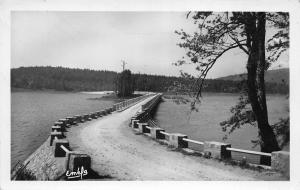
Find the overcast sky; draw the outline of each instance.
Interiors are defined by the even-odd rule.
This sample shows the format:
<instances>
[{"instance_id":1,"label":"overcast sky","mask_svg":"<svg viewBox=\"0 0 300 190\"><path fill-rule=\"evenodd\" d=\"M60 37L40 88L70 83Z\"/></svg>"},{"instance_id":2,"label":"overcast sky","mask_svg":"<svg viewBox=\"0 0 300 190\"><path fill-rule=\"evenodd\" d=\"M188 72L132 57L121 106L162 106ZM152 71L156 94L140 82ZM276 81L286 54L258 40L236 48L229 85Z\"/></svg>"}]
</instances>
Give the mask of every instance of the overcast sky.
<instances>
[{"instance_id":1,"label":"overcast sky","mask_svg":"<svg viewBox=\"0 0 300 190\"><path fill-rule=\"evenodd\" d=\"M74 68L86 68L96 70L101 70L122 71L121 59L129 63L125 67L136 73L143 73L173 76L178 76L180 70L194 74L196 74L194 66L177 67L171 64L185 55L185 51L176 45L179 41L179 36L174 33L175 30L183 29L191 32L195 30L192 20L186 19L186 12L47 12L43 11L37 12L26 12L18 11L11 14L11 34L11 53L12 67L15 68L23 66L60 66ZM236 50L226 53L216 64L208 76L208 78L213 78L245 72L246 56L241 50ZM279 65L288 67L288 55L283 55L280 61L272 67L277 69Z\"/></svg>"}]
</instances>

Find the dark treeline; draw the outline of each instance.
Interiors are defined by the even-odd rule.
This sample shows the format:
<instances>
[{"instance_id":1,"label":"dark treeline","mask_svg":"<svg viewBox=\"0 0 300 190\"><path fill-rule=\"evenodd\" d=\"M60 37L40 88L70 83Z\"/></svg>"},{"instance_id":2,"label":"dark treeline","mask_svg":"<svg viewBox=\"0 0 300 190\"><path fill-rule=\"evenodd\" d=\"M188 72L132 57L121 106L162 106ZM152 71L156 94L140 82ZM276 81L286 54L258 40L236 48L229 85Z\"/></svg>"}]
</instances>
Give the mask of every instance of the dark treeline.
<instances>
[{"instance_id":1,"label":"dark treeline","mask_svg":"<svg viewBox=\"0 0 300 190\"><path fill-rule=\"evenodd\" d=\"M116 89L115 83L118 73L111 71L98 71L86 69L75 69L59 67L49 67L22 67L14 69L11 69L11 87L16 88L21 88L37 90L44 89L50 89L62 91L99 91L110 90L112 91ZM174 90L174 86L178 86L178 84L182 84L182 86L186 86L190 85L190 82L182 78L156 75L138 74L133 74L134 82L134 89L137 91L144 91L165 92ZM240 81L235 81L212 79L207 79L207 80L203 89L206 92L223 92L236 93L240 91ZM285 84L273 83L266 83L267 93L272 93L287 94L289 91L289 86Z\"/></svg>"}]
</instances>

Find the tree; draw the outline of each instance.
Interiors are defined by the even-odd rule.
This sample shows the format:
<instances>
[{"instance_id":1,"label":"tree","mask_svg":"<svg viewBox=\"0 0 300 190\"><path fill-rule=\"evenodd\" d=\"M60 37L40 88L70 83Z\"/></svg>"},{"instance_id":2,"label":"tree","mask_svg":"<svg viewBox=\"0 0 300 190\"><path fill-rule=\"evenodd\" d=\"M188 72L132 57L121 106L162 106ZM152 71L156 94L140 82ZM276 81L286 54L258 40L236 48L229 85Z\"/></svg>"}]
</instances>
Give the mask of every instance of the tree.
<instances>
[{"instance_id":1,"label":"tree","mask_svg":"<svg viewBox=\"0 0 300 190\"><path fill-rule=\"evenodd\" d=\"M237 119L228 124L234 127L238 124L246 122L256 121L259 132L261 151L269 153L280 149L273 130L268 121L268 116L266 100L266 94L264 76L265 72L273 62L277 61L280 55L289 48L289 14L280 12L275 13L255 12L234 12L230 13L226 12L217 13L213 12L195 12L192 17L199 30L190 35L182 30L176 32L181 38L182 42L177 45L187 50L187 56L178 61L175 65L190 64L192 63L197 65L196 69L200 71L200 75L197 79L194 86L197 90L196 99L201 98L201 91L207 74L217 61L223 55L227 52L236 48L240 48L248 57L246 68L247 70L246 91L247 95L246 99L241 98L239 107L232 112L238 115ZM266 42L266 27L276 28L276 33ZM261 161L262 164L268 164L270 159L262 156ZM245 108L247 103L250 103L252 109L242 112L240 111ZM252 114L253 120L249 119ZM190 17L190 12L186 17ZM268 54L266 57L266 49Z\"/></svg>"},{"instance_id":2,"label":"tree","mask_svg":"<svg viewBox=\"0 0 300 190\"><path fill-rule=\"evenodd\" d=\"M118 75L117 82L117 90L118 94L116 94L120 97L127 97L132 95L134 91L134 82L133 77L130 70L124 70L123 72Z\"/></svg>"}]
</instances>

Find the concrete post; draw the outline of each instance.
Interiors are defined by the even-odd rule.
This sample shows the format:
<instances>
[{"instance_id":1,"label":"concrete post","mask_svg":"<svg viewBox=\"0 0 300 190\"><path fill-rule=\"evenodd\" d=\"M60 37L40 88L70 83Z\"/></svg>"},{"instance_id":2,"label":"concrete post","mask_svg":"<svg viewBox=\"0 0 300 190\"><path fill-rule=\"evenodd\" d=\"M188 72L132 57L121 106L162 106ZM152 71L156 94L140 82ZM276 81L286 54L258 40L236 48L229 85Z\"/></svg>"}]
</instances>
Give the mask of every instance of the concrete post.
<instances>
[{"instance_id":1,"label":"concrete post","mask_svg":"<svg viewBox=\"0 0 300 190\"><path fill-rule=\"evenodd\" d=\"M57 157L65 157L67 152L60 147L62 145L66 147L68 150L69 148L69 142L65 139L57 139L53 141L53 146L54 156Z\"/></svg>"},{"instance_id":2,"label":"concrete post","mask_svg":"<svg viewBox=\"0 0 300 190\"><path fill-rule=\"evenodd\" d=\"M61 126L52 126L51 129L52 132L56 131L61 132L62 132L62 130Z\"/></svg>"},{"instance_id":3,"label":"concrete post","mask_svg":"<svg viewBox=\"0 0 300 190\"><path fill-rule=\"evenodd\" d=\"M131 117L129 125L129 127L132 127L133 120L136 120L136 116L132 116L134 117Z\"/></svg>"},{"instance_id":4,"label":"concrete post","mask_svg":"<svg viewBox=\"0 0 300 190\"><path fill-rule=\"evenodd\" d=\"M54 126L61 126L62 131L66 131L65 127L67 126L62 122L56 122L55 121Z\"/></svg>"},{"instance_id":5,"label":"concrete post","mask_svg":"<svg viewBox=\"0 0 300 190\"><path fill-rule=\"evenodd\" d=\"M81 123L84 123L85 121L84 115L82 115L80 116L81 120Z\"/></svg>"},{"instance_id":6,"label":"concrete post","mask_svg":"<svg viewBox=\"0 0 300 190\"><path fill-rule=\"evenodd\" d=\"M152 138L159 139L165 139L165 135L164 135L159 132L163 132L166 130L159 128L150 128L150 133Z\"/></svg>"},{"instance_id":7,"label":"concrete post","mask_svg":"<svg viewBox=\"0 0 300 190\"><path fill-rule=\"evenodd\" d=\"M96 112L98 117L102 117L101 111L97 111L99 112Z\"/></svg>"},{"instance_id":8,"label":"concrete post","mask_svg":"<svg viewBox=\"0 0 300 190\"><path fill-rule=\"evenodd\" d=\"M92 119L96 119L97 117L96 113L90 113L90 116Z\"/></svg>"},{"instance_id":9,"label":"concrete post","mask_svg":"<svg viewBox=\"0 0 300 190\"><path fill-rule=\"evenodd\" d=\"M117 109L117 105L113 105L113 111L116 111Z\"/></svg>"},{"instance_id":10,"label":"concrete post","mask_svg":"<svg viewBox=\"0 0 300 190\"><path fill-rule=\"evenodd\" d=\"M81 119L82 121L82 117L79 115L75 115L74 118L76 123L78 123L82 122Z\"/></svg>"},{"instance_id":11,"label":"concrete post","mask_svg":"<svg viewBox=\"0 0 300 190\"><path fill-rule=\"evenodd\" d=\"M173 146L177 148L188 148L188 144L187 142L182 140L184 138L188 138L187 135L182 134L178 133L171 133L169 137L169 145Z\"/></svg>"},{"instance_id":12,"label":"concrete post","mask_svg":"<svg viewBox=\"0 0 300 190\"><path fill-rule=\"evenodd\" d=\"M148 127L148 123L138 123L139 132L142 133L150 133L150 130L147 128L145 127Z\"/></svg>"},{"instance_id":13,"label":"concrete post","mask_svg":"<svg viewBox=\"0 0 300 190\"><path fill-rule=\"evenodd\" d=\"M71 117L73 118L73 123L75 126L78 122L77 116L75 116Z\"/></svg>"},{"instance_id":14,"label":"concrete post","mask_svg":"<svg viewBox=\"0 0 300 190\"><path fill-rule=\"evenodd\" d=\"M85 121L90 121L91 119L89 114L86 114L83 116Z\"/></svg>"},{"instance_id":15,"label":"concrete post","mask_svg":"<svg viewBox=\"0 0 300 190\"><path fill-rule=\"evenodd\" d=\"M289 152L285 151L276 151L271 153L271 168L277 171L279 171L283 173L286 177L289 177L290 175L290 157Z\"/></svg>"},{"instance_id":16,"label":"concrete post","mask_svg":"<svg viewBox=\"0 0 300 190\"><path fill-rule=\"evenodd\" d=\"M71 125L75 124L74 123L74 118L72 117L67 117L66 119L68 124Z\"/></svg>"},{"instance_id":17,"label":"concrete post","mask_svg":"<svg viewBox=\"0 0 300 190\"><path fill-rule=\"evenodd\" d=\"M204 152L207 153L209 152L211 156L212 157L218 159L227 159L231 158L231 151L226 150L227 147L231 147L231 144L228 144L219 142L211 141L212 142L205 141L204 144Z\"/></svg>"},{"instance_id":18,"label":"concrete post","mask_svg":"<svg viewBox=\"0 0 300 190\"><path fill-rule=\"evenodd\" d=\"M139 120L132 120L132 126L130 127L134 128L138 128L138 124Z\"/></svg>"},{"instance_id":19,"label":"concrete post","mask_svg":"<svg viewBox=\"0 0 300 190\"><path fill-rule=\"evenodd\" d=\"M91 167L91 157L89 155L77 152L71 151L68 154L67 152L65 166L66 170L71 171L69 172L77 171L79 167L80 170L82 166L84 169L89 171L89 170Z\"/></svg>"},{"instance_id":20,"label":"concrete post","mask_svg":"<svg viewBox=\"0 0 300 190\"><path fill-rule=\"evenodd\" d=\"M67 119L60 119L57 121L62 122L67 128L68 124L69 124Z\"/></svg>"},{"instance_id":21,"label":"concrete post","mask_svg":"<svg viewBox=\"0 0 300 190\"><path fill-rule=\"evenodd\" d=\"M105 113L110 114L111 112L111 111L109 108L104 110L107 112Z\"/></svg>"},{"instance_id":22,"label":"concrete post","mask_svg":"<svg viewBox=\"0 0 300 190\"><path fill-rule=\"evenodd\" d=\"M55 137L59 138L57 139L62 139L64 137L62 132L57 132L59 131L55 132L51 132L50 137L50 145L51 147Z\"/></svg>"},{"instance_id":23,"label":"concrete post","mask_svg":"<svg viewBox=\"0 0 300 190\"><path fill-rule=\"evenodd\" d=\"M105 110L102 110L102 116L108 115L107 114Z\"/></svg>"}]
</instances>

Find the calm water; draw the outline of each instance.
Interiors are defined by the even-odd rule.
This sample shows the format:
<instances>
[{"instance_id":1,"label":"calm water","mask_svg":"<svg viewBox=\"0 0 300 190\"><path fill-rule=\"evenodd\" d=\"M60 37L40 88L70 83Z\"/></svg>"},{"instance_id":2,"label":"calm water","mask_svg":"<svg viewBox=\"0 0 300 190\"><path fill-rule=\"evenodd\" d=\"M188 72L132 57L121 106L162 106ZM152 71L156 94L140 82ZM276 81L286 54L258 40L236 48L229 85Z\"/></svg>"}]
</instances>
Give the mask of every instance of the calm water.
<instances>
[{"instance_id":1,"label":"calm water","mask_svg":"<svg viewBox=\"0 0 300 190\"><path fill-rule=\"evenodd\" d=\"M219 123L227 119L231 115L230 108L238 101L238 95L226 94L204 94L203 100L199 108L199 112L190 112L189 105L181 104L176 104L171 100L165 99L165 101L159 105L155 118L159 125L168 132L176 132L186 134L191 139L202 141L222 141L224 134ZM259 151L259 145L254 149L251 140L257 139L257 128L249 125L245 125L240 129L238 129L232 133L226 141L226 142L231 143L232 147ZM283 119L289 115L289 100L284 96L276 95L272 95L267 98L270 125L276 122L282 117ZM251 162L258 163L259 158L256 156L252 156L246 155L247 159L251 160ZM204 148L191 144L189 145L194 149L201 150ZM243 155L234 153L233 156L236 159L240 159Z\"/></svg>"},{"instance_id":2,"label":"calm water","mask_svg":"<svg viewBox=\"0 0 300 190\"><path fill-rule=\"evenodd\" d=\"M12 92L11 97L11 149L11 165L13 166L18 160L23 161L43 143L48 137L51 131L51 127L58 119L79 114L89 113L94 111L98 111L114 103L112 100L92 100L89 98L94 98L101 97L101 95L94 94L73 93L51 92Z\"/></svg>"}]
</instances>

